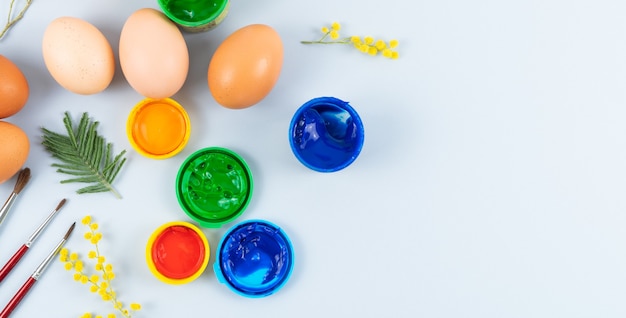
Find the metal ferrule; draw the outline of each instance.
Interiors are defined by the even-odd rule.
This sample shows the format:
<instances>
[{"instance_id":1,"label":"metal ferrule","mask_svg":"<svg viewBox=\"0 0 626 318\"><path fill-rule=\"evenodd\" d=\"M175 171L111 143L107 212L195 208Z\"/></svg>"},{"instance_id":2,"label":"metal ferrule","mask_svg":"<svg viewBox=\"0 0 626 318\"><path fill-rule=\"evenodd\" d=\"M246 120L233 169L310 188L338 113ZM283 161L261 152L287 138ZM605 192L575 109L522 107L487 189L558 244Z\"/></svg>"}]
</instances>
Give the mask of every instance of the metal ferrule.
<instances>
[{"instance_id":1,"label":"metal ferrule","mask_svg":"<svg viewBox=\"0 0 626 318\"><path fill-rule=\"evenodd\" d=\"M57 253L59 252L66 241L66 239L64 239L59 242L55 248L37 268L34 272L31 277L36 280L38 280L40 276L45 270L50 263L54 258Z\"/></svg>"},{"instance_id":2,"label":"metal ferrule","mask_svg":"<svg viewBox=\"0 0 626 318\"><path fill-rule=\"evenodd\" d=\"M31 245L35 240L41 233L43 230L56 214L59 210L60 209L55 209L45 220L35 231L30 237L26 243L24 244L28 247L32 246Z\"/></svg>"},{"instance_id":3,"label":"metal ferrule","mask_svg":"<svg viewBox=\"0 0 626 318\"><path fill-rule=\"evenodd\" d=\"M14 191L9 197L0 210L0 224L3 222L14 203L17 197L17 195Z\"/></svg>"}]
</instances>

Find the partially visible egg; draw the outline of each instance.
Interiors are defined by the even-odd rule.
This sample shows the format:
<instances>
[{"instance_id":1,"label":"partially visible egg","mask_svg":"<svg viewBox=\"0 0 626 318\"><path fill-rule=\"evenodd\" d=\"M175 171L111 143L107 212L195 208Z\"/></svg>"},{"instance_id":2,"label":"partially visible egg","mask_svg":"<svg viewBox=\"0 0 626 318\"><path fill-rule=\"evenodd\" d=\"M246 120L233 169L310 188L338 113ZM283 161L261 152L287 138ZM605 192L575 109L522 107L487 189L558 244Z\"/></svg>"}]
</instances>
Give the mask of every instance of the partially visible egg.
<instances>
[{"instance_id":1,"label":"partially visible egg","mask_svg":"<svg viewBox=\"0 0 626 318\"><path fill-rule=\"evenodd\" d=\"M83 95L97 94L107 88L113 79L115 68L115 61L112 48L105 36L95 26L84 20L73 17L61 17L52 21L47 27L44 33L42 47L44 62L52 77L63 87L71 92Z\"/></svg>"},{"instance_id":2,"label":"partially visible egg","mask_svg":"<svg viewBox=\"0 0 626 318\"><path fill-rule=\"evenodd\" d=\"M189 52L184 38L179 28L160 11L150 8L144 8L136 11L128 18L122 29L119 42L119 58L122 71L130 86L140 94L146 97L157 99L170 97L179 91L186 79L189 68Z\"/></svg>"},{"instance_id":3,"label":"partially visible egg","mask_svg":"<svg viewBox=\"0 0 626 318\"><path fill-rule=\"evenodd\" d=\"M24 131L20 127L8 122L0 121L0 184L8 180L20 170L26 161L29 153L30 147L29 139Z\"/></svg>"},{"instance_id":4,"label":"partially visible egg","mask_svg":"<svg viewBox=\"0 0 626 318\"><path fill-rule=\"evenodd\" d=\"M20 111L25 105L28 99L29 93L29 86L26 78L19 68L11 60L1 55L0 56L0 119L8 117L13 115Z\"/></svg>"},{"instance_id":5,"label":"partially visible egg","mask_svg":"<svg viewBox=\"0 0 626 318\"><path fill-rule=\"evenodd\" d=\"M260 24L252 24L235 31L222 42L213 55L208 68L208 86L215 100L222 106L233 109L241 109L255 105L268 95L273 88L279 77L283 62L283 44L279 35L271 26Z\"/></svg>"}]
</instances>

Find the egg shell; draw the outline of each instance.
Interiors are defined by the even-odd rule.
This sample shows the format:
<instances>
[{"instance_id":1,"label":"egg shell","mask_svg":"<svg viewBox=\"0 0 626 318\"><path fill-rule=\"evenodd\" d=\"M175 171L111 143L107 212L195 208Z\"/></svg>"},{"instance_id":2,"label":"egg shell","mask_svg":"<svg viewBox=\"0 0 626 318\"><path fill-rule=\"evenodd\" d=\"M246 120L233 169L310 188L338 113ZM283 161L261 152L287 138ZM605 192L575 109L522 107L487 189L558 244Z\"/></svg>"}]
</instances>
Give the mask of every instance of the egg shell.
<instances>
[{"instance_id":1,"label":"egg shell","mask_svg":"<svg viewBox=\"0 0 626 318\"><path fill-rule=\"evenodd\" d=\"M184 38L178 27L161 12L151 8L144 8L136 11L126 20L121 32L119 46L119 54L121 69L130 86L140 94L146 97L157 99L170 97L179 91L186 79L189 68L189 52Z\"/></svg>"},{"instance_id":2,"label":"egg shell","mask_svg":"<svg viewBox=\"0 0 626 318\"><path fill-rule=\"evenodd\" d=\"M18 126L8 122L0 121L0 184L7 181L19 171L26 161L30 150L30 142L25 132Z\"/></svg>"},{"instance_id":3,"label":"egg shell","mask_svg":"<svg viewBox=\"0 0 626 318\"><path fill-rule=\"evenodd\" d=\"M29 86L26 78L20 69L11 60L0 54L0 102L0 119L8 117L13 115L20 111L25 105L28 99L29 93Z\"/></svg>"},{"instance_id":4,"label":"egg shell","mask_svg":"<svg viewBox=\"0 0 626 318\"><path fill-rule=\"evenodd\" d=\"M112 81L115 70L115 60L112 48L109 42L100 30L87 21L73 17L61 17L52 21L45 30L42 43L42 51L45 64L50 74L62 87L76 94L87 95L98 93L106 89Z\"/></svg>"},{"instance_id":5,"label":"egg shell","mask_svg":"<svg viewBox=\"0 0 626 318\"><path fill-rule=\"evenodd\" d=\"M280 36L272 27L262 24L254 24L243 27L231 34L219 45L211 59L208 69L208 85L212 95L219 104L227 108L236 109L246 108L255 105L268 95L275 85L279 77L283 62L283 45Z\"/></svg>"}]
</instances>

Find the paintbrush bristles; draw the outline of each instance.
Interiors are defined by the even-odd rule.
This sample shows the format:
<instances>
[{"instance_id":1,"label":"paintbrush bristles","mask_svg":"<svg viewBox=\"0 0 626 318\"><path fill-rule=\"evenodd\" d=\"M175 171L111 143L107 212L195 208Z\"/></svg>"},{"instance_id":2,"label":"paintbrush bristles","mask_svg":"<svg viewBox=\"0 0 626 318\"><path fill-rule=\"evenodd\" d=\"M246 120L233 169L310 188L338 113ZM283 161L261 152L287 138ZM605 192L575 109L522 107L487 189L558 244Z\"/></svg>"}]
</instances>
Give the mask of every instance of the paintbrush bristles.
<instances>
[{"instance_id":1,"label":"paintbrush bristles","mask_svg":"<svg viewBox=\"0 0 626 318\"><path fill-rule=\"evenodd\" d=\"M76 224L76 222L74 222L71 226L67 232L64 237L64 240L67 240L72 232Z\"/></svg>"},{"instance_id":2,"label":"paintbrush bristles","mask_svg":"<svg viewBox=\"0 0 626 318\"><path fill-rule=\"evenodd\" d=\"M18 194L21 192L26 185L30 179L31 176L29 168L25 168L20 171L20 172L18 176L17 181L15 185L13 193Z\"/></svg>"},{"instance_id":3,"label":"paintbrush bristles","mask_svg":"<svg viewBox=\"0 0 626 318\"><path fill-rule=\"evenodd\" d=\"M67 201L65 198L61 200L55 209L55 210L59 210L66 202Z\"/></svg>"}]
</instances>

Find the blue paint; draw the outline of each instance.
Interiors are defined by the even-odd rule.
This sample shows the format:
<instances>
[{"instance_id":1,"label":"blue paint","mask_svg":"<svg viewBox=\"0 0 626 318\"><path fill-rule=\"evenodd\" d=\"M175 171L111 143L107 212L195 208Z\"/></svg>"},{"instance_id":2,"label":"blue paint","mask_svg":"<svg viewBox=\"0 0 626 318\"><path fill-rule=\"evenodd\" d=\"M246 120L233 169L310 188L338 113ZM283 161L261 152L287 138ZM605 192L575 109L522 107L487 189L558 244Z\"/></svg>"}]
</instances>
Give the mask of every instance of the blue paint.
<instances>
[{"instance_id":1,"label":"blue paint","mask_svg":"<svg viewBox=\"0 0 626 318\"><path fill-rule=\"evenodd\" d=\"M218 279L236 293L248 297L262 297L267 296L279 290L288 280L293 267L293 249L290 240L280 228L270 222L259 220L249 220L236 225L227 232L220 242L217 251L217 260L214 265L214 270Z\"/></svg>"},{"instance_id":2,"label":"blue paint","mask_svg":"<svg viewBox=\"0 0 626 318\"><path fill-rule=\"evenodd\" d=\"M351 164L358 156L362 148L364 140L364 131L362 122L358 114L348 103L333 97L321 97L310 100L299 108L292 119L290 127L290 145L295 156L305 166L313 170L321 172L332 172L340 170Z\"/></svg>"}]
</instances>

